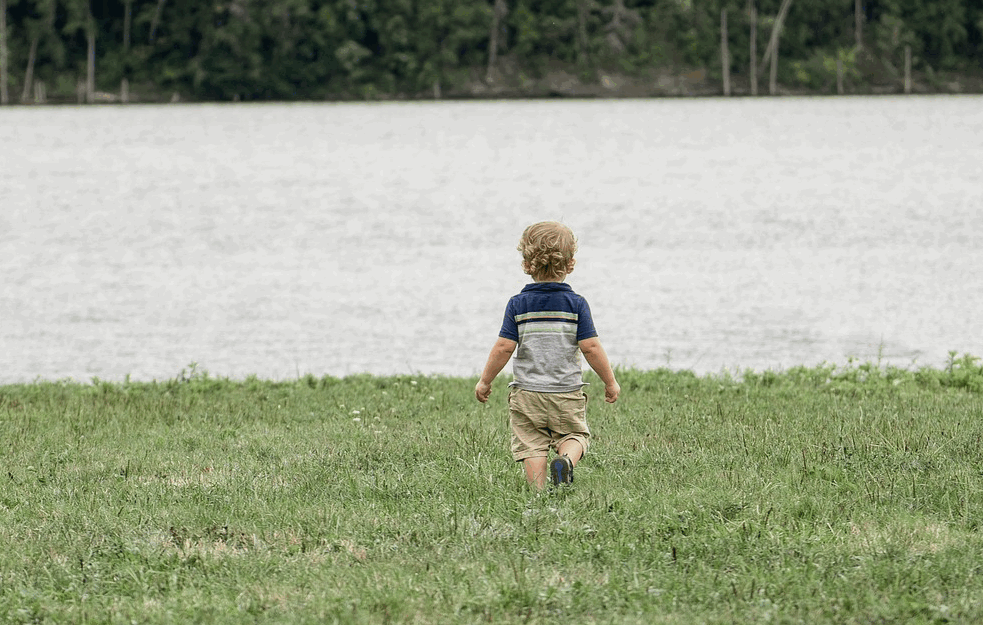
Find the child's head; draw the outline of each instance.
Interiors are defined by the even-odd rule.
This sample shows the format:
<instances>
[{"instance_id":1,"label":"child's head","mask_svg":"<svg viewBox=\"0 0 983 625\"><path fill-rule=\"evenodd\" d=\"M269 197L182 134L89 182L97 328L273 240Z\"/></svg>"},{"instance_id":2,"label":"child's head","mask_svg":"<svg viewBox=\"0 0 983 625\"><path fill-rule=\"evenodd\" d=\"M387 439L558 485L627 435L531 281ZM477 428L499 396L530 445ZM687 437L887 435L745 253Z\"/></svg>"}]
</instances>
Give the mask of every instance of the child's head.
<instances>
[{"instance_id":1,"label":"child's head","mask_svg":"<svg viewBox=\"0 0 983 625\"><path fill-rule=\"evenodd\" d=\"M560 281L574 269L575 261L574 256L577 250L577 243L573 233L568 227L558 222L547 221L534 224L526 228L517 248L523 255L523 270L537 281Z\"/></svg>"}]
</instances>

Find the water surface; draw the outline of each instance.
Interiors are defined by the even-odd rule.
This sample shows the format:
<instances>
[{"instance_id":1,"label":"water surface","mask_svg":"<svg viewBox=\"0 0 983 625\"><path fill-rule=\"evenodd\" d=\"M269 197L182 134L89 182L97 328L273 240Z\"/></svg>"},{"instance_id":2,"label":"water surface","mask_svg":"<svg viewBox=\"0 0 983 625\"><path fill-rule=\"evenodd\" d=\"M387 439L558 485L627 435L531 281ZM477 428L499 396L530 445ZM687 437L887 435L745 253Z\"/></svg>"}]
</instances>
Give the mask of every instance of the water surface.
<instances>
[{"instance_id":1,"label":"water surface","mask_svg":"<svg viewBox=\"0 0 983 625\"><path fill-rule=\"evenodd\" d=\"M589 300L603 342L615 364L645 368L664 366L706 373L873 359L903 366L942 365L949 350L983 355L983 97L829 98L16 108L0 110L0 383L48 379L167 379L193 361L217 376L285 379L305 374L402 373L477 374L500 326L506 300L526 283L515 246L526 224L558 218L573 227L582 248L569 283Z\"/></svg>"}]
</instances>

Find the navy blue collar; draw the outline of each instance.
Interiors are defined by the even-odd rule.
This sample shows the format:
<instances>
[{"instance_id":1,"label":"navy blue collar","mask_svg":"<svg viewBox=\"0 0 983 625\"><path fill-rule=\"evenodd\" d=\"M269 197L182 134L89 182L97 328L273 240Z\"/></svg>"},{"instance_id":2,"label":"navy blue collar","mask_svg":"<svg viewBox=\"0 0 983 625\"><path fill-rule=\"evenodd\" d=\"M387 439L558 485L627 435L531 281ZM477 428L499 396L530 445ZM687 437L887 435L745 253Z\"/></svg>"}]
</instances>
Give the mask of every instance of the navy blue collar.
<instances>
[{"instance_id":1,"label":"navy blue collar","mask_svg":"<svg viewBox=\"0 0 983 625\"><path fill-rule=\"evenodd\" d=\"M549 292L572 291L572 288L566 282L539 282L527 284L522 290L522 292Z\"/></svg>"}]
</instances>

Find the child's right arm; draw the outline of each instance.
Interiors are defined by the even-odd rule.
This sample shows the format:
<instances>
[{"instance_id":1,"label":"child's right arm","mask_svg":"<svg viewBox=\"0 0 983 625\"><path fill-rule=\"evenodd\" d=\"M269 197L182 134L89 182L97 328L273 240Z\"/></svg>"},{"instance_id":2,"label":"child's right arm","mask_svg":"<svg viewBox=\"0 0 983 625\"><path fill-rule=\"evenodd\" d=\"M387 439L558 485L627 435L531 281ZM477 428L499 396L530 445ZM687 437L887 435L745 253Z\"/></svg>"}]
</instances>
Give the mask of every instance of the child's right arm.
<instances>
[{"instance_id":1,"label":"child's right arm","mask_svg":"<svg viewBox=\"0 0 983 625\"><path fill-rule=\"evenodd\" d=\"M491 391L491 383L502 369L506 366L518 343L500 336L492 349L490 353L482 375L475 388L475 397L480 403L485 403L490 395Z\"/></svg>"},{"instance_id":2,"label":"child's right arm","mask_svg":"<svg viewBox=\"0 0 983 625\"><path fill-rule=\"evenodd\" d=\"M620 388L605 351L599 339L594 337L579 342L579 346L588 363L605 384L605 402L614 403L620 394Z\"/></svg>"}]
</instances>

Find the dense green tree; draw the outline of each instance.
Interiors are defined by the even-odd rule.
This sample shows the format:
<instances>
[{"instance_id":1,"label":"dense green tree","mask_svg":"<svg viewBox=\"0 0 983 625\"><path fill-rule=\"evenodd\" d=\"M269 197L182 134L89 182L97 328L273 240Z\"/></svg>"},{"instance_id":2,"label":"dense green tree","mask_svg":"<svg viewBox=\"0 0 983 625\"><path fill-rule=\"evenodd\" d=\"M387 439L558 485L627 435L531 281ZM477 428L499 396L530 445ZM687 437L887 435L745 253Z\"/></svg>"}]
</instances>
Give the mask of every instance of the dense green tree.
<instances>
[{"instance_id":1,"label":"dense green tree","mask_svg":"<svg viewBox=\"0 0 983 625\"><path fill-rule=\"evenodd\" d=\"M546 61L576 62L584 53L583 47L590 47L590 41L578 41L578 33L586 31L587 35L593 30L594 4L585 5L576 0L516 0L516 7L510 15L509 22L511 29L515 32L514 51L519 57L531 59L542 59ZM586 21L590 22L585 28L580 25Z\"/></svg>"},{"instance_id":2,"label":"dense green tree","mask_svg":"<svg viewBox=\"0 0 983 625\"><path fill-rule=\"evenodd\" d=\"M328 62L329 33L322 29L317 5L309 0L278 0L263 17L263 34L261 45L264 69L270 83L265 95L269 97L289 99L303 98L307 93L322 97L327 94L326 84L330 77L334 61Z\"/></svg>"},{"instance_id":3,"label":"dense green tree","mask_svg":"<svg viewBox=\"0 0 983 625\"><path fill-rule=\"evenodd\" d=\"M3 85L9 100L32 99L32 84L42 80L57 100L73 98L80 81L88 94L120 90L123 78L145 93L168 95L175 91L194 98L227 100L410 97L431 97L459 91L465 85L499 77L491 70L516 68L533 78L553 68L573 69L586 81L598 81L601 70L640 75L655 69L705 68L711 81L721 76L720 14L727 10L731 74L746 74L751 63L749 0L0 0L7 23L3 33ZM821 90L830 90L839 70L853 85L876 82L898 84L906 47L911 47L915 69L930 78L938 71L980 71L983 64L983 0L794 0L785 18L779 45L779 82ZM757 64L763 57L783 0L755 0Z\"/></svg>"},{"instance_id":4,"label":"dense green tree","mask_svg":"<svg viewBox=\"0 0 983 625\"><path fill-rule=\"evenodd\" d=\"M7 21L7 0L0 0L0 104L5 105L9 103L9 74L8 63L9 51Z\"/></svg>"},{"instance_id":5,"label":"dense green tree","mask_svg":"<svg viewBox=\"0 0 983 625\"><path fill-rule=\"evenodd\" d=\"M485 2L460 2L449 0L415 0L415 53L420 64L413 87L421 91L430 87L437 96L444 87L460 82L466 76L469 69L483 67L487 58L487 39L489 24L492 17L492 8Z\"/></svg>"}]
</instances>

